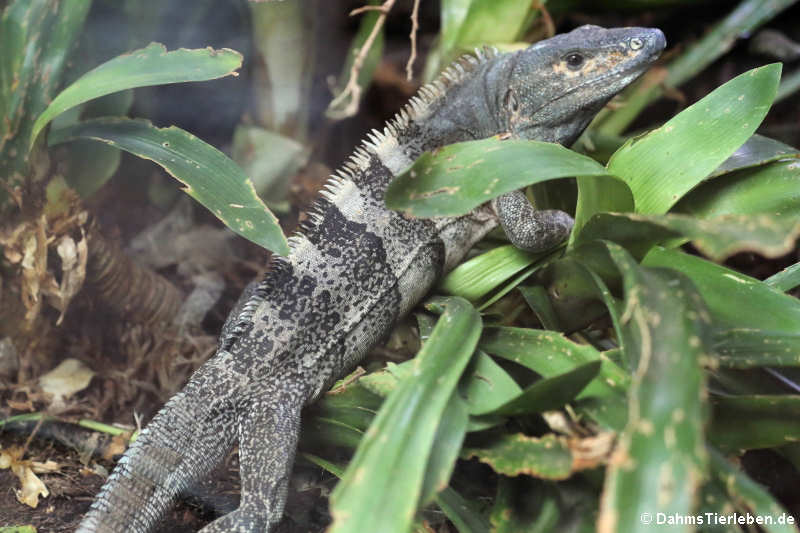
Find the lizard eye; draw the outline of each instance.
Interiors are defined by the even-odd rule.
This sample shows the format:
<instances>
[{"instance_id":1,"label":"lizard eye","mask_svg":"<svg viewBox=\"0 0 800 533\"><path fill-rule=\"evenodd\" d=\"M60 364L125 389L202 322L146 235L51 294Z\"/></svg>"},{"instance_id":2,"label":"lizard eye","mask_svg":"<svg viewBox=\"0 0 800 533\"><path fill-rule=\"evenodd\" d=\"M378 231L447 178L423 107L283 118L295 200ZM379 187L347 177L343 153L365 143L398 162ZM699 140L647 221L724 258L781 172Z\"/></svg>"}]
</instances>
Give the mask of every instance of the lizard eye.
<instances>
[{"instance_id":1,"label":"lizard eye","mask_svg":"<svg viewBox=\"0 0 800 533\"><path fill-rule=\"evenodd\" d=\"M516 113L519 109L519 103L515 93L512 89L508 89L505 95L504 100L505 105L506 109L507 109L513 113Z\"/></svg>"},{"instance_id":2,"label":"lizard eye","mask_svg":"<svg viewBox=\"0 0 800 533\"><path fill-rule=\"evenodd\" d=\"M584 56L578 53L572 52L565 57L565 61L568 67L572 70L579 70L582 66L585 60Z\"/></svg>"}]
</instances>

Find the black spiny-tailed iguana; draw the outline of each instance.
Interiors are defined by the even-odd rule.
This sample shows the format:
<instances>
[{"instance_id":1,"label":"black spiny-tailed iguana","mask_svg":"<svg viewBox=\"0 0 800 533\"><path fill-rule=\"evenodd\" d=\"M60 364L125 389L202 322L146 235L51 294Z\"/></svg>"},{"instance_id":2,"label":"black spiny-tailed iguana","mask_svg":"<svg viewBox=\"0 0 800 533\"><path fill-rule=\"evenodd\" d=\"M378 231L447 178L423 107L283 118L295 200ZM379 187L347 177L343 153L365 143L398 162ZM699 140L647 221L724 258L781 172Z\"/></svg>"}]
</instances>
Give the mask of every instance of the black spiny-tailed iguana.
<instances>
[{"instance_id":1,"label":"black spiny-tailed iguana","mask_svg":"<svg viewBox=\"0 0 800 533\"><path fill-rule=\"evenodd\" d=\"M474 243L500 222L513 243L528 250L546 250L564 239L572 227L571 217L559 211L536 211L520 191L505 195L465 216L432 220L414 219L386 209L383 199L388 182L424 152L446 144L507 133L514 137L570 144L611 97L644 72L666 46L663 34L657 29L584 26L512 54L483 51L459 61L426 87L381 131L375 131L328 182L307 223L291 240L291 254L277 260L265 279L245 292L224 326L217 354L195 373L185 388L168 402L120 460L77 532L149 532L177 495L216 466L235 443L239 443L242 492L239 508L208 525L202 532L264 532L280 519L297 442L301 408L319 396L335 379L353 366L388 333L395 321L417 304L440 276L455 266Z\"/></svg>"}]
</instances>

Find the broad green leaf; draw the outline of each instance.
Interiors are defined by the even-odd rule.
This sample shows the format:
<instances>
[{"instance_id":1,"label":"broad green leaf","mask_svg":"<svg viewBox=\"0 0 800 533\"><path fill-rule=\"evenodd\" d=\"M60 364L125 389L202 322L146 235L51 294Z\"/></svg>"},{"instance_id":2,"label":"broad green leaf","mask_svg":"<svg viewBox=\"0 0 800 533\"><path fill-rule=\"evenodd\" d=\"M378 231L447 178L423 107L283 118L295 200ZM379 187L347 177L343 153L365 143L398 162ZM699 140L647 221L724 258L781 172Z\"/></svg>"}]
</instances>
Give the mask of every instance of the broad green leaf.
<instances>
[{"instance_id":1,"label":"broad green leaf","mask_svg":"<svg viewBox=\"0 0 800 533\"><path fill-rule=\"evenodd\" d=\"M565 438L549 434L539 438L517 433L515 434L504 434L479 447L465 446L461 455L464 459L475 458L491 466L495 472L509 476L516 476L522 474L545 479L565 479L573 473L573 455Z\"/></svg>"},{"instance_id":2,"label":"broad green leaf","mask_svg":"<svg viewBox=\"0 0 800 533\"><path fill-rule=\"evenodd\" d=\"M481 340L481 348L487 352L512 361L527 367L546 378L559 375L599 359L602 365L597 376L578 394L576 408L584 410L604 426L614 429L621 429L626 420L625 395L630 378L626 372L591 346L574 343L558 332L523 328L487 327Z\"/></svg>"},{"instance_id":3,"label":"broad green leaf","mask_svg":"<svg viewBox=\"0 0 800 533\"><path fill-rule=\"evenodd\" d=\"M331 495L332 533L374 531L405 533L411 527L420 497L427 465L443 413L476 346L481 330L481 317L468 302L458 297L437 301L438 305L444 304L444 313L439 319L433 332L414 361L413 374L402 381L386 400L361 443L342 480Z\"/></svg>"},{"instance_id":4,"label":"broad green leaf","mask_svg":"<svg viewBox=\"0 0 800 533\"><path fill-rule=\"evenodd\" d=\"M59 93L35 122L30 137L31 146L41 130L54 118L66 110L92 99L115 92L132 88L173 83L210 80L230 75L236 75L235 71L242 65L242 55L235 51L228 49L215 50L210 48L193 50L181 49L169 53L162 44L152 43L145 48L118 56L90 71Z\"/></svg>"},{"instance_id":5,"label":"broad green leaf","mask_svg":"<svg viewBox=\"0 0 800 533\"><path fill-rule=\"evenodd\" d=\"M574 227L569 240L570 248L577 241L584 227L594 214L605 212L630 212L634 210L634 200L630 189L626 183L616 178L608 176L599 176L595 177L577 177L578 193Z\"/></svg>"},{"instance_id":6,"label":"broad green leaf","mask_svg":"<svg viewBox=\"0 0 800 533\"><path fill-rule=\"evenodd\" d=\"M708 430L710 441L723 451L735 451L751 449L770 448L797 442L800 438L800 395L748 395L743 396L713 397L711 402L712 408L711 424Z\"/></svg>"},{"instance_id":7,"label":"broad green leaf","mask_svg":"<svg viewBox=\"0 0 800 533\"><path fill-rule=\"evenodd\" d=\"M577 176L603 176L608 174L603 166L586 156L571 151L557 144L517 139L501 140L498 136L486 139L459 143L446 146L432 153L427 151L416 162L389 185L386 195L386 203L389 208L420 217L451 216L462 215L497 196L533 184L557 178Z\"/></svg>"},{"instance_id":8,"label":"broad green leaf","mask_svg":"<svg viewBox=\"0 0 800 533\"><path fill-rule=\"evenodd\" d=\"M526 16L532 7L531 2L524 0L471 0L469 10L461 25L456 42L458 46L470 48L490 43L501 42L512 42L518 38L526 21Z\"/></svg>"},{"instance_id":9,"label":"broad green leaf","mask_svg":"<svg viewBox=\"0 0 800 533\"><path fill-rule=\"evenodd\" d=\"M543 256L543 254L533 254L520 250L512 245L506 245L494 248L463 263L450 272L440 283L439 290L447 294L459 296L472 301L476 301L505 282L512 276L535 262Z\"/></svg>"},{"instance_id":10,"label":"broad green leaf","mask_svg":"<svg viewBox=\"0 0 800 533\"><path fill-rule=\"evenodd\" d=\"M473 413L477 415L499 415L510 416L539 413L560 408L575 398L598 373L601 366L601 360L595 360L562 374L540 380L528 387L516 397L493 409L486 411Z\"/></svg>"},{"instance_id":11,"label":"broad green leaf","mask_svg":"<svg viewBox=\"0 0 800 533\"><path fill-rule=\"evenodd\" d=\"M722 329L713 332L713 347L715 359L720 366L731 368L749 368L767 366L800 366L800 325L796 333L774 332L748 328Z\"/></svg>"},{"instance_id":12,"label":"broad green leaf","mask_svg":"<svg viewBox=\"0 0 800 533\"><path fill-rule=\"evenodd\" d=\"M800 161L788 160L730 173L702 184L687 194L674 208L678 211L706 218L727 214L750 214L761 213L779 214L800 218L800 188L798 184L800 177Z\"/></svg>"},{"instance_id":13,"label":"broad green leaf","mask_svg":"<svg viewBox=\"0 0 800 533\"><path fill-rule=\"evenodd\" d=\"M36 528L32 525L22 525L18 526L0 526L0 533L37 533Z\"/></svg>"},{"instance_id":14,"label":"broad green leaf","mask_svg":"<svg viewBox=\"0 0 800 533\"><path fill-rule=\"evenodd\" d=\"M613 155L608 165L609 173L618 176L629 185L633 193L637 212L658 214L667 212L678 200L699 183L723 162L752 135L765 116L776 94L781 68L780 64L773 64L748 71L723 85L658 128L641 137L629 141Z\"/></svg>"},{"instance_id":15,"label":"broad green leaf","mask_svg":"<svg viewBox=\"0 0 800 533\"><path fill-rule=\"evenodd\" d=\"M449 62L459 54L477 47L487 45L500 45L513 42L519 39L538 13L531 4L525 0L442 0L440 10L441 26L437 45L429 54L424 71L424 79L429 81Z\"/></svg>"},{"instance_id":16,"label":"broad green leaf","mask_svg":"<svg viewBox=\"0 0 800 533\"><path fill-rule=\"evenodd\" d=\"M506 403L520 394L522 390L512 377L489 356L478 350L471 362L459 386L459 391L465 398L470 414L486 413Z\"/></svg>"},{"instance_id":17,"label":"broad green leaf","mask_svg":"<svg viewBox=\"0 0 800 533\"><path fill-rule=\"evenodd\" d=\"M652 532L652 525L643 523L640 517L644 513L687 516L694 508L699 485L705 474L707 458L704 452L704 380L701 365L708 316L697 293L686 278L672 273L643 268L620 246L608 242L608 251L623 277L626 305L622 323L627 359L635 365L629 396L629 418L610 460L605 479L598 528L599 533Z\"/></svg>"},{"instance_id":18,"label":"broad green leaf","mask_svg":"<svg viewBox=\"0 0 800 533\"><path fill-rule=\"evenodd\" d=\"M714 476L722 482L726 488L730 499L747 508L753 515L772 516L775 523L762 525L765 532L770 533L797 533L797 526L786 523L785 518L791 516L783 506L764 488L752 480L745 474L731 464L722 456L712 449L710 455L712 469ZM783 517L784 521L779 524L779 517Z\"/></svg>"},{"instance_id":19,"label":"broad green leaf","mask_svg":"<svg viewBox=\"0 0 800 533\"><path fill-rule=\"evenodd\" d=\"M589 345L575 343L558 332L523 328L501 327L486 327L480 343L481 348L490 353L525 366L547 378L563 374L594 361L600 360L602 364L598 376L579 394L577 398L613 396L625 393L630 378L621 368L603 356L601 352Z\"/></svg>"},{"instance_id":20,"label":"broad green leaf","mask_svg":"<svg viewBox=\"0 0 800 533\"><path fill-rule=\"evenodd\" d=\"M766 165L779 160L800 158L800 151L793 147L779 141L755 133L727 159L714 170L707 178L714 178L735 171Z\"/></svg>"},{"instance_id":21,"label":"broad green leaf","mask_svg":"<svg viewBox=\"0 0 800 533\"><path fill-rule=\"evenodd\" d=\"M675 269L690 278L700 293L711 315L715 327L758 329L778 333L796 334L800 328L800 301L753 278L695 256L678 251L655 248L643 259L643 265Z\"/></svg>"},{"instance_id":22,"label":"broad green leaf","mask_svg":"<svg viewBox=\"0 0 800 533\"><path fill-rule=\"evenodd\" d=\"M118 118L108 118L87 121L50 133L50 144L56 144L76 139L93 139L117 147L158 164L184 185L183 190L207 208L233 231L263 247L283 255L288 254L288 245L276 218L269 211L255 192L251 182L236 164L221 152L196 137L177 127L156 128L149 121Z\"/></svg>"},{"instance_id":23,"label":"broad green leaf","mask_svg":"<svg viewBox=\"0 0 800 533\"><path fill-rule=\"evenodd\" d=\"M635 255L641 255L653 244L676 237L687 236L694 246L712 259L721 260L740 252L749 251L768 257L779 257L794 249L795 241L800 234L800 217L764 214L750 215L723 215L706 219L699 219L691 216L674 214L650 215L600 213L589 221L581 234L581 240L608 239L630 248Z\"/></svg>"}]
</instances>

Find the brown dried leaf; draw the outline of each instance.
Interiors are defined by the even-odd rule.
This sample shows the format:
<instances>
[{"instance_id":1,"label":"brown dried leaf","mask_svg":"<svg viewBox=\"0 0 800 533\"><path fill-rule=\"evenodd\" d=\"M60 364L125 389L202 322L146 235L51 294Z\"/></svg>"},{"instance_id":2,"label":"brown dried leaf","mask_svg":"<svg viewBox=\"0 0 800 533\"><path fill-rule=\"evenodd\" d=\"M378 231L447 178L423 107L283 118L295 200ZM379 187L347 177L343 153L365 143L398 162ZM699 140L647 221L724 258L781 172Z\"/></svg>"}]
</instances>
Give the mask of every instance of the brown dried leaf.
<instances>
[{"instance_id":1,"label":"brown dried leaf","mask_svg":"<svg viewBox=\"0 0 800 533\"><path fill-rule=\"evenodd\" d=\"M64 399L81 390L87 387L95 373L83 363L75 359L70 358L63 361L55 368L39 378L39 384L43 391L53 396L51 405L56 408L63 406Z\"/></svg>"},{"instance_id":2,"label":"brown dried leaf","mask_svg":"<svg viewBox=\"0 0 800 533\"><path fill-rule=\"evenodd\" d=\"M0 451L0 468L10 468L12 472L19 480L21 485L21 489L15 489L15 493L19 502L34 508L38 507L39 497L48 497L49 491L43 482L37 477L32 468L33 463L22 459L24 452L21 447L12 447ZM35 463L41 465L47 465L54 462L49 461L46 463Z\"/></svg>"}]
</instances>

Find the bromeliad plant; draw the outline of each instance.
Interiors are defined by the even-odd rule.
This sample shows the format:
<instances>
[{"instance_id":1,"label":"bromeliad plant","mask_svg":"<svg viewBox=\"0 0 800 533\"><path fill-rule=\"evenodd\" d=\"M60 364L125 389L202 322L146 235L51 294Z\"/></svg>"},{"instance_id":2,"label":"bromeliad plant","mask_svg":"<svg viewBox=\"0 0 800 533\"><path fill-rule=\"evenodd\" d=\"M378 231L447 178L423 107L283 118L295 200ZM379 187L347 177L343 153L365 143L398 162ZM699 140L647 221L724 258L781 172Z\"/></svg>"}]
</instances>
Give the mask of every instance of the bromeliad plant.
<instances>
[{"instance_id":1,"label":"bromeliad plant","mask_svg":"<svg viewBox=\"0 0 800 533\"><path fill-rule=\"evenodd\" d=\"M309 453L305 457L343 477L332 496L333 531L408 531L415 526L416 510L434 501L461 532L562 530L570 525L605 532L650 530L639 517L742 513L780 517L786 510L725 457L756 448L771 448L800 468L800 399L767 373L800 365L800 302L783 292L800 284L798 264L763 282L717 264L742 250L773 258L790 252L800 231L800 151L754 134L775 97L781 66L767 65L735 78L657 129L624 143L604 167L590 158L551 144L496 138L453 145L424 156L392 184L386 198L389 206L417 216L456 216L500 194L541 181L576 175L578 187L575 230L566 249L536 256L500 245L459 266L440 284L439 291L451 296L431 299L427 309L442 314L434 326L430 315L418 315L424 346L413 360L343 384L323 400L306 438L350 446L362 439L346 471ZM455 466L457 459L478 458L498 475L496 498L490 510L455 491L475 491ZM544 329L508 326L532 311ZM768 531L797 531L792 525L777 522L763 527ZM679 248L688 241L707 259ZM521 378L520 366L533 371L539 379ZM527 511L514 505L537 494ZM609 316L611 330L592 325Z\"/></svg>"}]
</instances>

